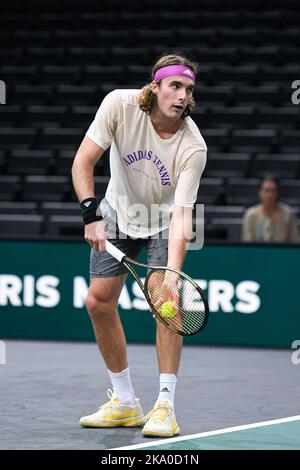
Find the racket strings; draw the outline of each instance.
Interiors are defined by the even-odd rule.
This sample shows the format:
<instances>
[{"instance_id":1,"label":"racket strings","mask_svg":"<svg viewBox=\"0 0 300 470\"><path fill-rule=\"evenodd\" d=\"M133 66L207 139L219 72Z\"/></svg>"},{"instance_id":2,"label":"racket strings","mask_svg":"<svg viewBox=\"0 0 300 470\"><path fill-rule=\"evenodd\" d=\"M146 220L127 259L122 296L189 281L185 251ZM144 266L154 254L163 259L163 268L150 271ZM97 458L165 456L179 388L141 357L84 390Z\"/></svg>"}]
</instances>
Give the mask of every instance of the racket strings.
<instances>
[{"instance_id":1,"label":"racket strings","mask_svg":"<svg viewBox=\"0 0 300 470\"><path fill-rule=\"evenodd\" d=\"M189 279L171 271L166 268L165 270L156 270L149 273L147 279L147 293L152 308L157 316L165 323L171 326L175 331L180 332L185 335L189 335L198 332L206 321L207 314L204 301L199 290Z\"/></svg>"}]
</instances>

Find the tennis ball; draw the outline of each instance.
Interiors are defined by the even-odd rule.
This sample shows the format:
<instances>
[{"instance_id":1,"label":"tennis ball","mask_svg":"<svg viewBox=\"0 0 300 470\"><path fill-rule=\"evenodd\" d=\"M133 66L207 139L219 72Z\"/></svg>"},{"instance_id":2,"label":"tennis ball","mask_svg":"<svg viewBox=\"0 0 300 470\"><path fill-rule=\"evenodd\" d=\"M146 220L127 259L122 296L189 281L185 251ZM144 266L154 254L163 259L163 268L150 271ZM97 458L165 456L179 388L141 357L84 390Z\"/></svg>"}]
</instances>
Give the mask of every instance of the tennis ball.
<instances>
[{"instance_id":1,"label":"tennis ball","mask_svg":"<svg viewBox=\"0 0 300 470\"><path fill-rule=\"evenodd\" d=\"M167 301L163 303L160 308L160 312L162 316L168 318L172 318L176 316L177 312L174 307L174 302L172 301Z\"/></svg>"}]
</instances>

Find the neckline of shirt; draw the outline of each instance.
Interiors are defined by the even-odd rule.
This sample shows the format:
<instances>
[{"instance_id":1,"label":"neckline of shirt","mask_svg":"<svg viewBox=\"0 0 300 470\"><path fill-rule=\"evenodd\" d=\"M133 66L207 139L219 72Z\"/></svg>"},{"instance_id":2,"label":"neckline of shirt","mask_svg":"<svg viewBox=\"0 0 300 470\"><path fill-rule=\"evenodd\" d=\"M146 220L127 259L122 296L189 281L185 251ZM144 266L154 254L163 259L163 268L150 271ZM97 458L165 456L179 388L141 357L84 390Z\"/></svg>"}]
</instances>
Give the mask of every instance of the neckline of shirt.
<instances>
[{"instance_id":1,"label":"neckline of shirt","mask_svg":"<svg viewBox=\"0 0 300 470\"><path fill-rule=\"evenodd\" d=\"M160 136L155 129L150 116L148 114L147 117L148 118L150 122L150 126L153 132L158 139L162 142L168 143L171 142L177 138L180 133L181 135L183 131L185 126L185 122L184 119L181 125L178 129L170 138L166 139L165 139L161 137Z\"/></svg>"}]
</instances>

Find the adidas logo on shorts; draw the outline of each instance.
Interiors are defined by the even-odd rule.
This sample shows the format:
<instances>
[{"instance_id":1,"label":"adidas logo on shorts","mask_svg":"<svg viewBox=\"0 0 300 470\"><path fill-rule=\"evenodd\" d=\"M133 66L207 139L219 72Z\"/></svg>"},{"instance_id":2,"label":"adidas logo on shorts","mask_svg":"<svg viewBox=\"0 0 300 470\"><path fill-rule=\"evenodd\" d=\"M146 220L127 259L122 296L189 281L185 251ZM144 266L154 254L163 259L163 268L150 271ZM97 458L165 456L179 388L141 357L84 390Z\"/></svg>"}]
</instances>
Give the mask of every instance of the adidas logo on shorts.
<instances>
[{"instance_id":1,"label":"adidas logo on shorts","mask_svg":"<svg viewBox=\"0 0 300 470\"><path fill-rule=\"evenodd\" d=\"M87 208L91 205L92 201L86 201L88 202L84 203L84 206L88 207Z\"/></svg>"},{"instance_id":2,"label":"adidas logo on shorts","mask_svg":"<svg viewBox=\"0 0 300 470\"><path fill-rule=\"evenodd\" d=\"M170 393L170 390L169 389L165 387L165 388L162 389L161 392L166 392Z\"/></svg>"}]
</instances>

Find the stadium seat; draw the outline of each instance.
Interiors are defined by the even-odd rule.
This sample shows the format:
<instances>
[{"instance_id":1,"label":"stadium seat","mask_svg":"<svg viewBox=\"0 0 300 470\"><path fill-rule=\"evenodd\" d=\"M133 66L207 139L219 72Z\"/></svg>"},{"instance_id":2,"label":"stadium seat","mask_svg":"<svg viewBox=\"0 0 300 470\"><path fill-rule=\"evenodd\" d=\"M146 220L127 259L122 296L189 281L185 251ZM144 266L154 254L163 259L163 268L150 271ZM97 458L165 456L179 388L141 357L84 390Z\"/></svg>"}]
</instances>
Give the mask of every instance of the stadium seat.
<instances>
[{"instance_id":1,"label":"stadium seat","mask_svg":"<svg viewBox=\"0 0 300 470\"><path fill-rule=\"evenodd\" d=\"M208 223L210 223L212 219L217 219L221 218L225 219L242 218L244 214L245 210L245 206L213 206L205 204L204 211L205 219L206 219Z\"/></svg>"},{"instance_id":2,"label":"stadium seat","mask_svg":"<svg viewBox=\"0 0 300 470\"><path fill-rule=\"evenodd\" d=\"M201 181L198 192L197 203L204 204L219 204L224 196L224 184L222 178L207 178L203 177Z\"/></svg>"},{"instance_id":3,"label":"stadium seat","mask_svg":"<svg viewBox=\"0 0 300 470\"><path fill-rule=\"evenodd\" d=\"M63 201L67 199L69 195L70 187L70 183L68 178L64 176L26 176L22 186L22 200L27 201Z\"/></svg>"},{"instance_id":4,"label":"stadium seat","mask_svg":"<svg viewBox=\"0 0 300 470\"><path fill-rule=\"evenodd\" d=\"M251 154L247 153L217 153L209 152L208 155L207 164L205 170L205 177L212 177L216 178L221 177L245 177L248 175L248 171L251 159Z\"/></svg>"},{"instance_id":5,"label":"stadium seat","mask_svg":"<svg viewBox=\"0 0 300 470\"><path fill-rule=\"evenodd\" d=\"M254 130L233 130L230 142L230 148L232 152L271 152L276 143L276 138L277 134L275 130L269 129L256 129Z\"/></svg>"},{"instance_id":6,"label":"stadium seat","mask_svg":"<svg viewBox=\"0 0 300 470\"><path fill-rule=\"evenodd\" d=\"M226 187L226 198L227 204L234 205L243 205L247 207L254 204L258 203L258 193L260 180L252 178L231 178L227 180Z\"/></svg>"},{"instance_id":7,"label":"stadium seat","mask_svg":"<svg viewBox=\"0 0 300 470\"><path fill-rule=\"evenodd\" d=\"M280 196L282 200L288 204L299 206L300 184L300 180L292 180L284 179L280 181Z\"/></svg>"},{"instance_id":8,"label":"stadium seat","mask_svg":"<svg viewBox=\"0 0 300 470\"><path fill-rule=\"evenodd\" d=\"M77 149L84 135L84 131L82 129L74 128L51 128L43 128L40 137L43 146L48 149L70 149L74 150Z\"/></svg>"},{"instance_id":9,"label":"stadium seat","mask_svg":"<svg viewBox=\"0 0 300 470\"><path fill-rule=\"evenodd\" d=\"M225 150L228 144L229 133L228 130L224 129L202 129L201 132L206 142L207 146L211 152L221 152Z\"/></svg>"},{"instance_id":10,"label":"stadium seat","mask_svg":"<svg viewBox=\"0 0 300 470\"><path fill-rule=\"evenodd\" d=\"M223 230L227 233L225 238L229 241L233 242L237 242L241 240L241 231L243 219L241 218L229 218L215 217L217 218L212 218L210 222L210 227L211 227L215 230Z\"/></svg>"},{"instance_id":11,"label":"stadium seat","mask_svg":"<svg viewBox=\"0 0 300 470\"><path fill-rule=\"evenodd\" d=\"M23 236L26 235L40 235L42 232L43 216L39 215L25 214L0 214L0 232L1 236L6 235L9 237L14 237L20 235L21 232Z\"/></svg>"},{"instance_id":12,"label":"stadium seat","mask_svg":"<svg viewBox=\"0 0 300 470\"><path fill-rule=\"evenodd\" d=\"M283 130L282 133L280 140L280 151L284 153L285 152L297 153L299 156L300 136L300 131L298 130Z\"/></svg>"},{"instance_id":13,"label":"stadium seat","mask_svg":"<svg viewBox=\"0 0 300 470\"><path fill-rule=\"evenodd\" d=\"M42 202L40 206L40 210L42 214L46 217L53 216L73 216L77 217L77 216L81 215L79 203L69 202ZM1 204L0 207L1 209Z\"/></svg>"},{"instance_id":14,"label":"stadium seat","mask_svg":"<svg viewBox=\"0 0 300 470\"><path fill-rule=\"evenodd\" d=\"M22 110L22 107L17 105L9 105L7 103L4 107L0 105L0 121L1 125L3 125L7 127L17 127L17 125L20 119L20 114Z\"/></svg>"},{"instance_id":15,"label":"stadium seat","mask_svg":"<svg viewBox=\"0 0 300 470\"><path fill-rule=\"evenodd\" d=\"M5 127L0 127L0 134L1 150L5 149L26 148L31 147L34 143L35 138L37 134L37 130L30 128Z\"/></svg>"},{"instance_id":16,"label":"stadium seat","mask_svg":"<svg viewBox=\"0 0 300 470\"><path fill-rule=\"evenodd\" d=\"M49 106L34 105L26 107L26 114L27 118L25 124L29 127L59 127L64 124L68 110L67 106Z\"/></svg>"},{"instance_id":17,"label":"stadium seat","mask_svg":"<svg viewBox=\"0 0 300 470\"><path fill-rule=\"evenodd\" d=\"M45 231L46 235L64 236L73 237L80 236L82 237L84 232L83 227L81 215L77 216L62 215L64 216L56 215L50 215L45 225Z\"/></svg>"},{"instance_id":18,"label":"stadium seat","mask_svg":"<svg viewBox=\"0 0 300 470\"><path fill-rule=\"evenodd\" d=\"M21 180L19 176L7 175L0 175L0 200L3 201L14 201L20 189L20 186Z\"/></svg>"},{"instance_id":19,"label":"stadium seat","mask_svg":"<svg viewBox=\"0 0 300 470\"><path fill-rule=\"evenodd\" d=\"M26 175L30 174L43 175L47 174L50 166L50 159L53 158L53 153L49 150L37 150L20 149L16 150L12 150L10 153L10 156L7 161L7 174L15 174Z\"/></svg>"},{"instance_id":20,"label":"stadium seat","mask_svg":"<svg viewBox=\"0 0 300 470\"><path fill-rule=\"evenodd\" d=\"M42 105L46 105L51 103L54 90L53 86L49 85L30 85L16 84L12 93L12 98L16 103L21 104L32 105L37 104Z\"/></svg>"},{"instance_id":21,"label":"stadium seat","mask_svg":"<svg viewBox=\"0 0 300 470\"><path fill-rule=\"evenodd\" d=\"M56 104L67 105L95 105L94 100L97 93L97 87L92 85L57 85L56 89L55 100Z\"/></svg>"},{"instance_id":22,"label":"stadium seat","mask_svg":"<svg viewBox=\"0 0 300 470\"><path fill-rule=\"evenodd\" d=\"M298 169L300 169L300 158L298 155L290 154L258 154L253 162L251 174L254 177L262 177L268 174L271 174L276 177L281 178L297 178Z\"/></svg>"},{"instance_id":23,"label":"stadium seat","mask_svg":"<svg viewBox=\"0 0 300 470\"><path fill-rule=\"evenodd\" d=\"M27 202L15 201L11 202L5 201L0 201L0 214L3 215L20 214L24 215L29 214L38 214L38 204L35 202Z\"/></svg>"}]
</instances>

